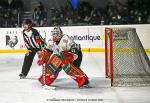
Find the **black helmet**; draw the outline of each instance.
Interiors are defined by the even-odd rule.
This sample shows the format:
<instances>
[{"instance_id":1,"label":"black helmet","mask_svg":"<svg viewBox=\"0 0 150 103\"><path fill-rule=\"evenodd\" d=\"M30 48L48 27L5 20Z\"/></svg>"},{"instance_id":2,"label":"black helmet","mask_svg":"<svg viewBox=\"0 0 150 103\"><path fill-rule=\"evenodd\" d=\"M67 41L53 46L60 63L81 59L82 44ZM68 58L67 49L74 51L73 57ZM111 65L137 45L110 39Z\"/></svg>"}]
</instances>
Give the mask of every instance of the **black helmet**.
<instances>
[{"instance_id":1,"label":"black helmet","mask_svg":"<svg viewBox=\"0 0 150 103\"><path fill-rule=\"evenodd\" d=\"M24 20L23 24L25 24L32 25L32 21L29 19L25 19L27 20Z\"/></svg>"}]
</instances>

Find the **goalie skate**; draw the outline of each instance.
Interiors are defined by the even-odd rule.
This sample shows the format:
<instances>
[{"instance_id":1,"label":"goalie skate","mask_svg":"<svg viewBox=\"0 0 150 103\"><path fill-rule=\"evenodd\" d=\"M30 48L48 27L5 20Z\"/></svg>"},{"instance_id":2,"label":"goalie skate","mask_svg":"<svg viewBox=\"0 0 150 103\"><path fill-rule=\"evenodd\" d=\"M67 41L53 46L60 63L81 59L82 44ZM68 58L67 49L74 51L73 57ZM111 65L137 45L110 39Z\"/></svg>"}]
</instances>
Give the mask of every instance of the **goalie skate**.
<instances>
[{"instance_id":1,"label":"goalie skate","mask_svg":"<svg viewBox=\"0 0 150 103\"><path fill-rule=\"evenodd\" d=\"M78 88L82 89L91 88L94 88L88 84L87 84L85 85L84 85Z\"/></svg>"},{"instance_id":2,"label":"goalie skate","mask_svg":"<svg viewBox=\"0 0 150 103\"><path fill-rule=\"evenodd\" d=\"M89 85L89 81L87 80L83 85L78 88L82 89L87 88L93 88Z\"/></svg>"},{"instance_id":3,"label":"goalie skate","mask_svg":"<svg viewBox=\"0 0 150 103\"><path fill-rule=\"evenodd\" d=\"M49 90L56 90L56 87L52 86L44 85L43 88Z\"/></svg>"}]
</instances>

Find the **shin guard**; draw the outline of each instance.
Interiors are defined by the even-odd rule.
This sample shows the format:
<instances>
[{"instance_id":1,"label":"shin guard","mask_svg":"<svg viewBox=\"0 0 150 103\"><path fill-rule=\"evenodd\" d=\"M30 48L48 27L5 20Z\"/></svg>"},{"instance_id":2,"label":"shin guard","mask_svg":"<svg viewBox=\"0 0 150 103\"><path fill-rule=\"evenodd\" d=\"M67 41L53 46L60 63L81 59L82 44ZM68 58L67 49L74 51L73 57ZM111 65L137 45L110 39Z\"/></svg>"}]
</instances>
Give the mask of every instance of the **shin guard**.
<instances>
[{"instance_id":1,"label":"shin guard","mask_svg":"<svg viewBox=\"0 0 150 103\"><path fill-rule=\"evenodd\" d=\"M41 84L44 85L51 85L57 77L59 73L54 74L50 73L46 73L45 77L43 73L39 78L38 78Z\"/></svg>"},{"instance_id":2,"label":"shin guard","mask_svg":"<svg viewBox=\"0 0 150 103\"><path fill-rule=\"evenodd\" d=\"M73 64L68 64L70 65L64 65L63 68L66 73L73 79L77 82L79 88L80 87L88 80L88 79L87 75L79 68L74 66Z\"/></svg>"},{"instance_id":3,"label":"shin guard","mask_svg":"<svg viewBox=\"0 0 150 103\"><path fill-rule=\"evenodd\" d=\"M53 81L57 78L58 74L61 70L61 64L62 62L60 58L58 58L60 57L56 55L52 55L45 65L46 66L43 66L42 74L39 78L39 81L43 84L41 85L46 85L44 84L49 85L52 83L53 83Z\"/></svg>"}]
</instances>

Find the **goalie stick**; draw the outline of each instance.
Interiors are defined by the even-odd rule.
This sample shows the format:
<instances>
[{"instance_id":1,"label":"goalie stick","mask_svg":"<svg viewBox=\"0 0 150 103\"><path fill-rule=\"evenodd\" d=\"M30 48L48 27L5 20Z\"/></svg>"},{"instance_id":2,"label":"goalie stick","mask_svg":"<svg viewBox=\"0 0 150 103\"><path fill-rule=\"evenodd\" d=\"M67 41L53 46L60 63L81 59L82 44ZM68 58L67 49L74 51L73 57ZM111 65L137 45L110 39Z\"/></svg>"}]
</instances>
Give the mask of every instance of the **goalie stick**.
<instances>
[{"instance_id":1,"label":"goalie stick","mask_svg":"<svg viewBox=\"0 0 150 103\"><path fill-rule=\"evenodd\" d=\"M43 82L43 86L41 86L45 89L50 90L55 90L57 88L54 86L50 86L46 85L46 69L44 63L42 66L42 74Z\"/></svg>"}]
</instances>

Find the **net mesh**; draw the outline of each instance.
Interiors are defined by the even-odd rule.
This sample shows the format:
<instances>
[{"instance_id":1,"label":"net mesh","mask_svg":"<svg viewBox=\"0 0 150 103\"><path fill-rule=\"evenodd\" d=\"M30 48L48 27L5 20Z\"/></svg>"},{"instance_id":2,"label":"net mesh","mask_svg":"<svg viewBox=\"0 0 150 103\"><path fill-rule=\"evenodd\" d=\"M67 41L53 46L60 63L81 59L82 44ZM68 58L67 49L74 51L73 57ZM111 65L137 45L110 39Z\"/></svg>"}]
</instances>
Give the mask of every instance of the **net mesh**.
<instances>
[{"instance_id":1,"label":"net mesh","mask_svg":"<svg viewBox=\"0 0 150 103\"><path fill-rule=\"evenodd\" d=\"M148 56L147 56L145 51L137 34L135 28L112 28L112 34L113 42L112 46L113 50L112 56L113 54L113 84L111 85L116 86L150 86L150 62ZM110 57L111 53L109 52L110 44L110 33L108 32L106 32L108 52L108 64L110 64ZM108 65L109 68L108 73L110 76L110 65Z\"/></svg>"}]
</instances>

